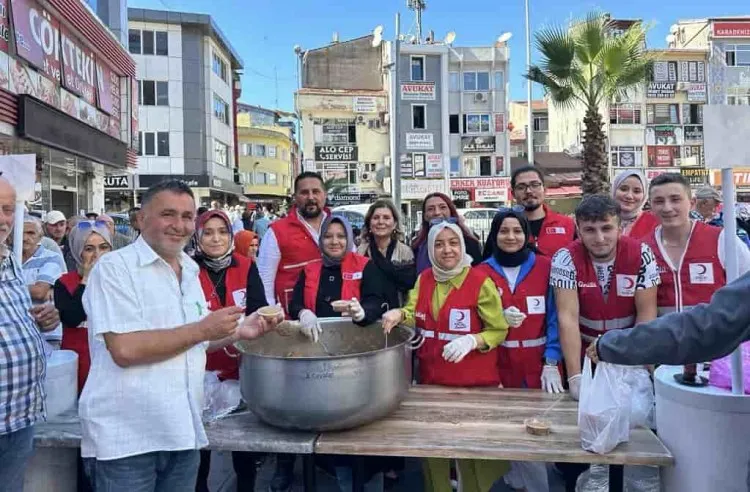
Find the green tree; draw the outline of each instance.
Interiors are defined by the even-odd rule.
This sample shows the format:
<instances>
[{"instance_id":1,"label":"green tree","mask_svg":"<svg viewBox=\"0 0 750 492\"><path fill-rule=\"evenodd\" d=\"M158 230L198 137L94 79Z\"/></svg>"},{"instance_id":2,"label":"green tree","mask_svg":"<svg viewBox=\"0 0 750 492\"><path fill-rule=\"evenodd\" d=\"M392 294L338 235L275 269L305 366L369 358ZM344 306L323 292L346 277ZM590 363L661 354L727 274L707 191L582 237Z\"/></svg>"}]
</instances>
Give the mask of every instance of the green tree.
<instances>
[{"instance_id":1,"label":"green tree","mask_svg":"<svg viewBox=\"0 0 750 492\"><path fill-rule=\"evenodd\" d=\"M539 83L554 104L562 110L569 110L579 105L584 107L583 164L582 190L584 194L602 193L609 190L607 145L600 108L644 83L651 69L651 58L645 48L646 28L638 21L622 33L614 33L616 27L608 15L600 13L591 13L583 20L572 24L569 28L551 27L536 33L536 46L542 56L539 64L531 66L525 76L529 81Z\"/></svg>"}]
</instances>

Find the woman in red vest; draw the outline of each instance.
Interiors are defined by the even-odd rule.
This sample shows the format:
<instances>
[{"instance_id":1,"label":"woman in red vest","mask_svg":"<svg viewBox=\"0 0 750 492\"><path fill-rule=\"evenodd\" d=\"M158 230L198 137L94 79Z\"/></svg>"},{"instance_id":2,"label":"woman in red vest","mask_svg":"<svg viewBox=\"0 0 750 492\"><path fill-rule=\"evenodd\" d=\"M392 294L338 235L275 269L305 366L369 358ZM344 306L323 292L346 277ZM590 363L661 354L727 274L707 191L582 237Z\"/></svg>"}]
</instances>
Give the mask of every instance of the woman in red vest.
<instances>
[{"instance_id":1,"label":"woman in red vest","mask_svg":"<svg viewBox=\"0 0 750 492\"><path fill-rule=\"evenodd\" d=\"M646 238L659 224L658 218L650 212L642 210L647 198L646 191L646 181L642 173L637 170L622 171L615 177L611 188L613 197L620 207L620 221L623 235L638 239Z\"/></svg>"},{"instance_id":2,"label":"woman in red vest","mask_svg":"<svg viewBox=\"0 0 750 492\"><path fill-rule=\"evenodd\" d=\"M460 387L488 386L497 387L500 383L498 368L498 352L494 349L504 341L508 332L508 322L498 314L503 311L501 298L493 281L480 269L471 269L472 257L466 253L463 231L458 225L445 221L431 226L427 241L430 268L421 273L405 307L388 311L383 317L383 329L389 331L399 323L416 327L426 341L417 351L420 383ZM468 492L486 492L508 469L507 462L479 460L459 460L463 489ZM450 461L446 459L429 459L424 462L426 485L425 490L450 490Z\"/></svg>"},{"instance_id":3,"label":"woman in red vest","mask_svg":"<svg viewBox=\"0 0 750 492\"><path fill-rule=\"evenodd\" d=\"M336 215L331 215L326 218L321 227L320 236L320 248L322 259L308 264L300 274L294 288L289 312L293 319L299 319L304 334L316 341L322 330L318 322L318 318L350 316L354 322L362 326L366 326L378 320L383 312L384 296L384 281L378 268L366 257L354 252L354 246L352 229L346 218ZM350 301L344 313L335 312L331 303L338 300Z\"/></svg>"},{"instance_id":4,"label":"woman in red vest","mask_svg":"<svg viewBox=\"0 0 750 492\"><path fill-rule=\"evenodd\" d=\"M106 224L92 221L80 221L71 231L68 237L68 242L71 254L78 268L61 276L54 285L54 297L55 305L58 310L63 328L63 336L61 348L75 351L79 356L78 373L78 389L79 395L83 388L90 368L90 358L88 342L88 331L86 327L87 316L82 305L82 298L89 275L94 265L100 256L112 250L111 237Z\"/></svg>"},{"instance_id":5,"label":"woman in red vest","mask_svg":"<svg viewBox=\"0 0 750 492\"><path fill-rule=\"evenodd\" d=\"M266 304L262 283L256 265L246 257L234 252L233 235L231 223L226 214L219 210L209 210L200 215L196 221L195 239L196 249L194 259L200 268L199 279L210 310L215 310L230 306L245 306L246 314L250 314ZM220 380L239 379L239 361L238 354L233 347L228 347L207 354L206 370L217 372ZM254 491L256 474L256 463L262 455L258 453L244 452L232 452L232 458L234 470L237 476L237 491ZM201 459L195 491L208 491L207 482L210 465L210 451L201 451Z\"/></svg>"}]
</instances>

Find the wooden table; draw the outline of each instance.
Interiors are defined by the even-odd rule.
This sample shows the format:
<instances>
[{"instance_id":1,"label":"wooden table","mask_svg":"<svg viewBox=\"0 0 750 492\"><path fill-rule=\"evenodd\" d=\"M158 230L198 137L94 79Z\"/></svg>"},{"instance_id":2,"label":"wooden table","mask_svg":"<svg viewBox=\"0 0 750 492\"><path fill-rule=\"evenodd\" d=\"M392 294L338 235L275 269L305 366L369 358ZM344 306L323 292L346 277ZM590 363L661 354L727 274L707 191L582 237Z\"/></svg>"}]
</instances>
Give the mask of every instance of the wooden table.
<instances>
[{"instance_id":1,"label":"wooden table","mask_svg":"<svg viewBox=\"0 0 750 492\"><path fill-rule=\"evenodd\" d=\"M557 395L534 391L495 389L490 388L472 389L429 386L414 386L400 407L389 416L372 424L348 431L322 433L315 444L315 453L357 455L500 459L504 460L581 463L598 463L610 465L611 490L622 490L622 465L671 466L674 461L673 456L649 429L635 429L631 431L630 442L619 445L612 453L600 455L584 451L581 447L577 422L577 403L566 394ZM552 433L547 436L535 436L525 432L524 419L543 415L552 423Z\"/></svg>"}]
</instances>

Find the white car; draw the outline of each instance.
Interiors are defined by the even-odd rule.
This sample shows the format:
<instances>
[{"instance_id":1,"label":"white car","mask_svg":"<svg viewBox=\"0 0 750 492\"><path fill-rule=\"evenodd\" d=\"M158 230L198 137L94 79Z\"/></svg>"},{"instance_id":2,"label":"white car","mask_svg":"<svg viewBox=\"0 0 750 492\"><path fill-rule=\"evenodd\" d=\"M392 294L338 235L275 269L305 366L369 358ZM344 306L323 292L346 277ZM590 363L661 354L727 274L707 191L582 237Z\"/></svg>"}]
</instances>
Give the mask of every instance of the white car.
<instances>
[{"instance_id":1,"label":"white car","mask_svg":"<svg viewBox=\"0 0 750 492\"><path fill-rule=\"evenodd\" d=\"M331 210L333 214L344 216L349 221L353 228L363 229L365 216L371 205L372 204L357 204L355 205L344 205L335 207Z\"/></svg>"},{"instance_id":2,"label":"white car","mask_svg":"<svg viewBox=\"0 0 750 492\"><path fill-rule=\"evenodd\" d=\"M490 208L468 208L464 209L458 209L457 211L464 219L466 226L476 234L479 239L480 239L483 243L490 231L492 220L499 211L498 209Z\"/></svg>"}]
</instances>

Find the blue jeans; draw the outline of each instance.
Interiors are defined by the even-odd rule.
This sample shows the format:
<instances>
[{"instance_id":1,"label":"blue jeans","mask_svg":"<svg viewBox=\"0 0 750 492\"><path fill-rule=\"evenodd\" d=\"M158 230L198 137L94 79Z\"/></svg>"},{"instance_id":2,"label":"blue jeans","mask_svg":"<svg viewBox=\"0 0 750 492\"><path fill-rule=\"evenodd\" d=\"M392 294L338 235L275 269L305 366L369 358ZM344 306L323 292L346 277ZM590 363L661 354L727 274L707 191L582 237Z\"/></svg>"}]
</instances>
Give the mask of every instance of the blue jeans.
<instances>
[{"instance_id":1,"label":"blue jeans","mask_svg":"<svg viewBox=\"0 0 750 492\"><path fill-rule=\"evenodd\" d=\"M106 461L90 459L85 459L84 464L94 492L171 492L194 491L200 458L198 450L169 452L155 452L119 459Z\"/></svg>"},{"instance_id":2,"label":"blue jeans","mask_svg":"<svg viewBox=\"0 0 750 492\"><path fill-rule=\"evenodd\" d=\"M32 425L23 429L7 434L0 435L0 492L21 492L23 489L25 471L29 461L33 454L33 443L34 429Z\"/></svg>"}]
</instances>

